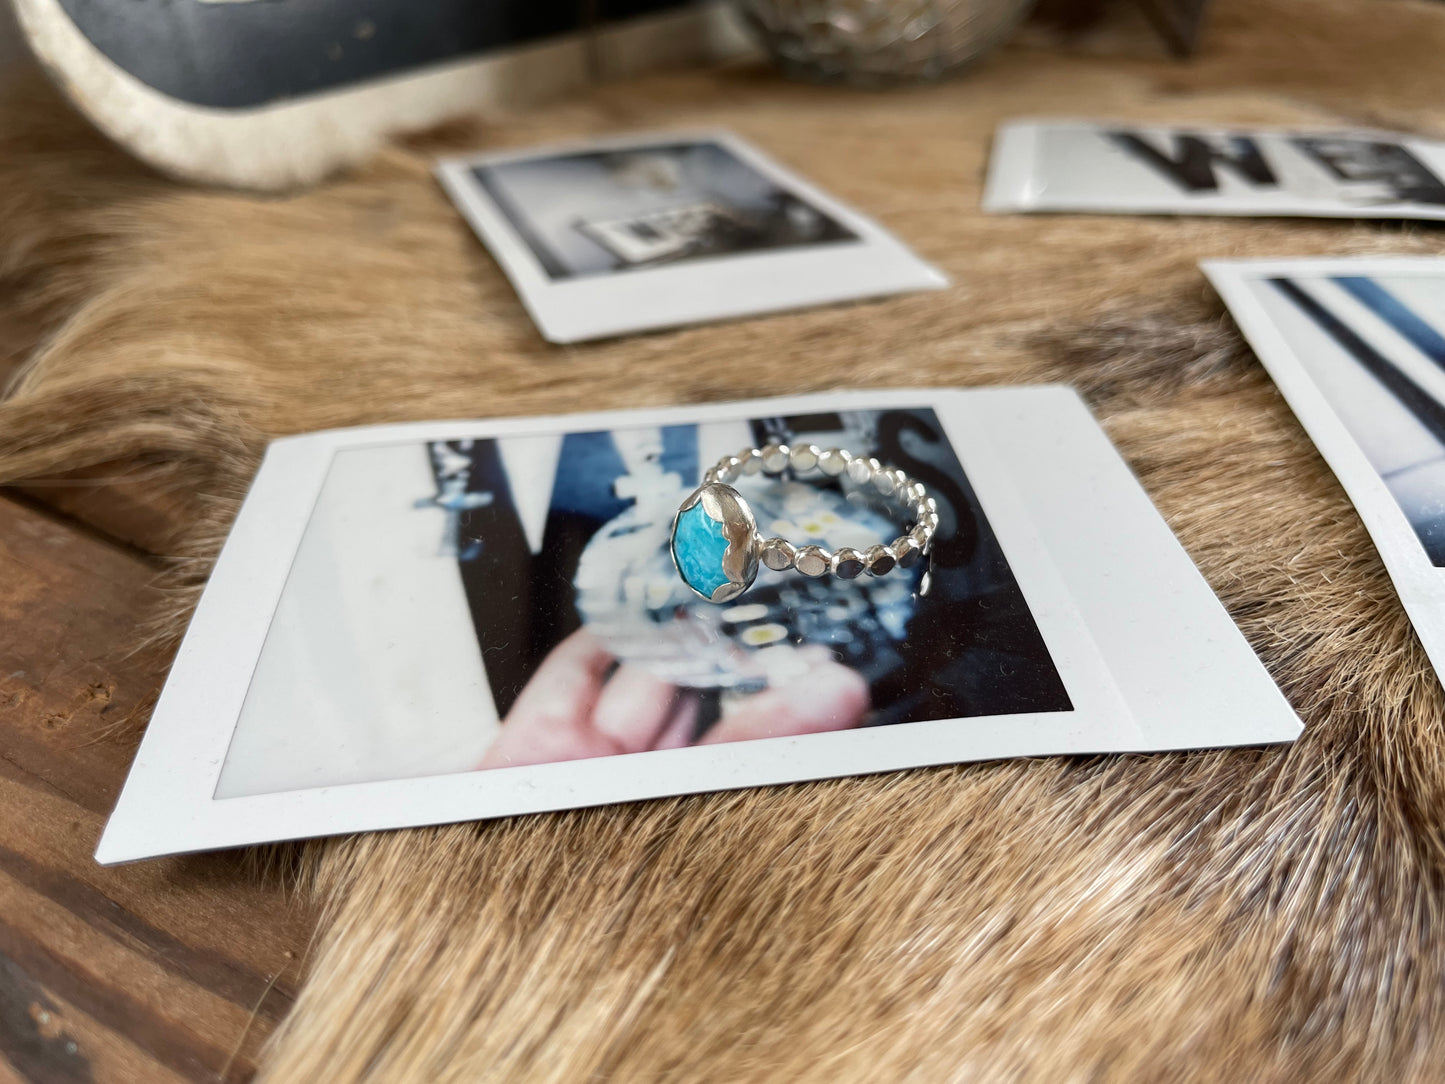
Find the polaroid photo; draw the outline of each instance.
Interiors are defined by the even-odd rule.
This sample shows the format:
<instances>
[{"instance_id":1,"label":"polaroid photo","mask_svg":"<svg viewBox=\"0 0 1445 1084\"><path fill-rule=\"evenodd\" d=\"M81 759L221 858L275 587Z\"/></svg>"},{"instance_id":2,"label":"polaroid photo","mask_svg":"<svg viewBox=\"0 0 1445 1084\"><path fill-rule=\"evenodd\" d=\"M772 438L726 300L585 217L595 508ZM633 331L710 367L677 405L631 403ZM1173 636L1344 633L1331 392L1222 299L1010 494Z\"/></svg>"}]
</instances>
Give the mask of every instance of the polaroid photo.
<instances>
[{"instance_id":1,"label":"polaroid photo","mask_svg":"<svg viewBox=\"0 0 1445 1084\"><path fill-rule=\"evenodd\" d=\"M752 315L947 286L949 280L881 227L834 200L729 132L655 134L444 160L436 167L440 182L508 276L543 336L554 343L569 343L679 325Z\"/></svg>"},{"instance_id":2,"label":"polaroid photo","mask_svg":"<svg viewBox=\"0 0 1445 1084\"><path fill-rule=\"evenodd\" d=\"M1445 144L1381 132L1278 130L1219 127L1152 126L1129 123L1029 120L1001 125L994 142L983 205L987 212L1094 212L1098 213L1428 219L1445 219Z\"/></svg>"},{"instance_id":3,"label":"polaroid photo","mask_svg":"<svg viewBox=\"0 0 1445 1084\"><path fill-rule=\"evenodd\" d=\"M1350 497L1377 548L1437 674L1445 675L1445 260L1432 258L1283 259L1279 260L1209 261L1202 265L1269 373Z\"/></svg>"},{"instance_id":4,"label":"polaroid photo","mask_svg":"<svg viewBox=\"0 0 1445 1084\"><path fill-rule=\"evenodd\" d=\"M1295 715L1085 407L1069 388L873 391L645 411L480 422L381 426L287 438L272 444L207 586L96 856L104 863L283 839L469 820L1012 756L1179 749L1292 741L1301 727ZM927 565L846 581L764 569L748 594L724 606L703 601L681 582L668 551L678 506L721 456L772 441L846 448L901 468L928 487L942 517ZM874 489L813 474L739 479L763 531L835 548L890 541L900 525Z\"/></svg>"}]
</instances>

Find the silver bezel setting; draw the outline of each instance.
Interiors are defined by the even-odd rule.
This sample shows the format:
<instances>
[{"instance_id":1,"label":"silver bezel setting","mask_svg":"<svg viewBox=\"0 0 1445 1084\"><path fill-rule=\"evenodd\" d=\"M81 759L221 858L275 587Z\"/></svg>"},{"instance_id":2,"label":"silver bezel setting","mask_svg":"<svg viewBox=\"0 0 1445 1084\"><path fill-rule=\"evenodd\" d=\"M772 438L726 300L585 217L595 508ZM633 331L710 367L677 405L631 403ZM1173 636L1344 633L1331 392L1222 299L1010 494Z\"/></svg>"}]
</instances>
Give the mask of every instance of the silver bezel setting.
<instances>
[{"instance_id":1,"label":"silver bezel setting","mask_svg":"<svg viewBox=\"0 0 1445 1084\"><path fill-rule=\"evenodd\" d=\"M735 599L752 586L757 576L759 557L759 542L755 518L746 500L732 486L710 480L698 488L682 503L674 517L669 545L669 552L683 582L700 597L714 603L724 603ZM722 525L722 532L728 543L721 561L721 569L729 581L716 588L710 596L694 588L683 575L675 550L675 543L678 518L698 503L702 504L705 515Z\"/></svg>"},{"instance_id":2,"label":"silver bezel setting","mask_svg":"<svg viewBox=\"0 0 1445 1084\"><path fill-rule=\"evenodd\" d=\"M727 544L720 566L728 581L708 596L687 584L698 596L719 604L736 599L754 583L760 562L775 571L793 569L808 577L833 576L847 581L863 575L882 576L896 569L908 569L930 558L933 541L942 521L938 505L924 486L900 469L888 466L875 457L859 456L840 448L775 443L759 448L746 448L723 458L704 474L703 484L683 502L673 520L670 553L681 577L675 546L678 517L701 501L706 515L722 525ZM752 511L742 496L729 483L760 473L775 477L790 469L799 474L814 470L831 477L843 475L856 486L871 485L879 494L900 504L911 515L912 525L890 543L875 545L861 552L847 547L835 553L816 545L797 546L783 538L760 538ZM925 595L930 578L926 571L917 593Z\"/></svg>"}]
</instances>

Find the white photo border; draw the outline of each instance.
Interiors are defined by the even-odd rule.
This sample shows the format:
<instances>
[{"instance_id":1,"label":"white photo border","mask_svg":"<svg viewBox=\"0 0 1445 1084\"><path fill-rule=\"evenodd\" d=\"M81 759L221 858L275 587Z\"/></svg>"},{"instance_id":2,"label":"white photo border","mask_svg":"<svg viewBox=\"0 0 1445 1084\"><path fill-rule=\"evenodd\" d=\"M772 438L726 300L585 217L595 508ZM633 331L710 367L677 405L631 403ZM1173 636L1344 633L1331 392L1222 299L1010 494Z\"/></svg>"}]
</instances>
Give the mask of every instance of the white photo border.
<instances>
[{"instance_id":1,"label":"white photo border","mask_svg":"<svg viewBox=\"0 0 1445 1084\"><path fill-rule=\"evenodd\" d=\"M270 448L198 606L95 857L104 865L167 854L360 831L427 825L1014 756L1145 751L1263 744L1294 740L1300 721L1075 392L1065 387L847 392L664 409L466 422L404 424L331 431L275 441ZM940 720L507 768L218 799L212 797L273 614L334 452L353 446L583 431L917 405L933 407L992 526L1074 705L1073 711Z\"/></svg>"},{"instance_id":2,"label":"white photo border","mask_svg":"<svg viewBox=\"0 0 1445 1084\"><path fill-rule=\"evenodd\" d=\"M1445 259L1428 257L1358 257L1350 258L1299 258L1276 260L1209 260L1199 265L1226 304L1255 353L1350 498L1379 553L1407 613L1438 675L1445 684L1445 569L1432 564L1404 510L1300 360L1295 348L1258 300L1255 289L1264 280L1275 278L1354 276L1418 276L1445 279Z\"/></svg>"},{"instance_id":3,"label":"white photo border","mask_svg":"<svg viewBox=\"0 0 1445 1084\"><path fill-rule=\"evenodd\" d=\"M818 189L736 135L723 129L642 133L443 159L434 167L437 178L469 224L501 266L545 340L565 344L675 326L756 315L921 290L940 290L952 285L946 275L921 259L887 230ZM750 252L604 275L552 280L522 237L472 175L475 168L589 152L667 146L689 142L716 143L784 189L802 197L855 234L859 240Z\"/></svg>"}]
</instances>

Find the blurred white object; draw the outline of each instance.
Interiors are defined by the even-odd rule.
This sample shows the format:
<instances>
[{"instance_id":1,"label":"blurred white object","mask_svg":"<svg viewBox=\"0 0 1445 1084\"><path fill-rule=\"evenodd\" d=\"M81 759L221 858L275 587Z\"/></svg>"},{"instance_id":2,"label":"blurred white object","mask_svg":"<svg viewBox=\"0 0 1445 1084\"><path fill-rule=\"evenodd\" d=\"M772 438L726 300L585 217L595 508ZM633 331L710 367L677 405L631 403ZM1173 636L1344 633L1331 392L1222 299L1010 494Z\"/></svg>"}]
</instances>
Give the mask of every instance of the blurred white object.
<instances>
[{"instance_id":1,"label":"blurred white object","mask_svg":"<svg viewBox=\"0 0 1445 1084\"><path fill-rule=\"evenodd\" d=\"M379 0L366 7L285 0L250 3L174 0L161 4L69 4L61 0L12 0L22 36L62 91L101 131L137 157L178 179L260 190L277 190L313 182L369 156L386 136L499 106L527 106L577 90L597 80L714 61L746 47L726 0L686 4L637 18L580 28L565 8L549 15L522 2L512 12L478 12L469 0L411 4L406 0ZM0 40L0 63L9 50Z\"/></svg>"}]
</instances>

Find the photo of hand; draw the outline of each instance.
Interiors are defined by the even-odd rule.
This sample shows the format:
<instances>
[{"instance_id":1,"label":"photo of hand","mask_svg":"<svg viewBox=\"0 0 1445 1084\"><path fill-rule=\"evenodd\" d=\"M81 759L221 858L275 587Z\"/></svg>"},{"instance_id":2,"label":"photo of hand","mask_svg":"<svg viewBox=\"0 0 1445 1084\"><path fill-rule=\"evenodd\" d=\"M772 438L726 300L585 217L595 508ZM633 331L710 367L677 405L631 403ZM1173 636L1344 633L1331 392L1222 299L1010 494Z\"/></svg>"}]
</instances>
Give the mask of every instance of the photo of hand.
<instances>
[{"instance_id":1,"label":"photo of hand","mask_svg":"<svg viewBox=\"0 0 1445 1084\"><path fill-rule=\"evenodd\" d=\"M503 722L501 733L478 766L485 768L509 767L763 738L786 737L848 729L861 725L869 709L869 689L863 678L821 649L801 649L802 663L794 677L737 701L699 736L699 694L670 684L639 666L618 662L584 629L577 630L550 652Z\"/></svg>"},{"instance_id":2,"label":"photo of hand","mask_svg":"<svg viewBox=\"0 0 1445 1084\"><path fill-rule=\"evenodd\" d=\"M1072 710L1067 694L1007 560L933 411L924 408L783 417L431 445L438 502L450 510L441 547L456 558L500 726L477 767L491 769L937 719ZM848 445L908 468L937 494L944 522L926 565L878 578L838 579L764 570L744 600L718 606L697 597L681 582L668 553L672 518L708 463L739 447L772 441ZM862 548L891 538L899 529L871 486L789 472L739 480L764 532L830 547Z\"/></svg>"}]
</instances>

